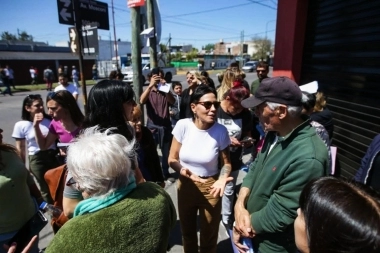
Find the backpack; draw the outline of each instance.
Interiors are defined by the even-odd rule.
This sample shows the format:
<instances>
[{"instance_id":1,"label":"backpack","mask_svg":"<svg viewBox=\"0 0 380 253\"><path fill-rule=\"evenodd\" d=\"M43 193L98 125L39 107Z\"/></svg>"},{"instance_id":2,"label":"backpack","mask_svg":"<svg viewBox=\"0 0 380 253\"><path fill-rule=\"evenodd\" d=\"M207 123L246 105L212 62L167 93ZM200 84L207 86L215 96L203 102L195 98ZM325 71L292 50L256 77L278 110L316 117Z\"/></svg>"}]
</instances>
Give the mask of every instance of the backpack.
<instances>
[{"instance_id":1,"label":"backpack","mask_svg":"<svg viewBox=\"0 0 380 253\"><path fill-rule=\"evenodd\" d=\"M52 78L52 71L48 69L44 71L44 78L48 80L51 80Z\"/></svg>"}]
</instances>

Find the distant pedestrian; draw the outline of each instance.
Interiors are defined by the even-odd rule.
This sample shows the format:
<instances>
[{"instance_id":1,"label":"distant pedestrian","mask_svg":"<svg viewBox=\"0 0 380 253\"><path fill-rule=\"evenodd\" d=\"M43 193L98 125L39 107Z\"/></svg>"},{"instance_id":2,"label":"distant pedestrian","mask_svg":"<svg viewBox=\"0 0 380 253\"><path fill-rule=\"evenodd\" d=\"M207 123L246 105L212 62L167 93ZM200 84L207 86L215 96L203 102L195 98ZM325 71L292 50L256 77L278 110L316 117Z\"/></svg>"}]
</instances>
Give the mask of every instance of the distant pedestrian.
<instances>
[{"instance_id":1,"label":"distant pedestrian","mask_svg":"<svg viewBox=\"0 0 380 253\"><path fill-rule=\"evenodd\" d=\"M215 68L215 62L213 62L215 61L211 62L211 67L213 71Z\"/></svg>"},{"instance_id":2,"label":"distant pedestrian","mask_svg":"<svg viewBox=\"0 0 380 253\"><path fill-rule=\"evenodd\" d=\"M202 69L202 63L200 62L198 62L197 68L198 66L198 71L201 71Z\"/></svg>"},{"instance_id":3,"label":"distant pedestrian","mask_svg":"<svg viewBox=\"0 0 380 253\"><path fill-rule=\"evenodd\" d=\"M36 75L35 69L32 65L29 70L32 81L31 82L32 86L33 84L36 85L37 83L37 77L36 79L37 73Z\"/></svg>"},{"instance_id":4,"label":"distant pedestrian","mask_svg":"<svg viewBox=\"0 0 380 253\"><path fill-rule=\"evenodd\" d=\"M182 91L182 84L179 82L175 81L170 85L172 86L173 94L175 100L174 104L169 107L170 118L171 120L172 126L174 129L174 127L180 118L179 119L181 99Z\"/></svg>"},{"instance_id":5,"label":"distant pedestrian","mask_svg":"<svg viewBox=\"0 0 380 253\"><path fill-rule=\"evenodd\" d=\"M14 82L14 73L13 69L8 66L10 65L6 65L5 71L6 69L6 74L8 77L8 81L10 86L11 86L15 89L16 89L13 80Z\"/></svg>"},{"instance_id":6,"label":"distant pedestrian","mask_svg":"<svg viewBox=\"0 0 380 253\"><path fill-rule=\"evenodd\" d=\"M44 79L46 83L46 90L48 91L52 91L52 85L55 78L54 79L54 74L52 70L51 71L50 66L47 66L43 73Z\"/></svg>"},{"instance_id":7,"label":"distant pedestrian","mask_svg":"<svg viewBox=\"0 0 380 253\"><path fill-rule=\"evenodd\" d=\"M6 74L6 73L5 69L0 68L0 77L6 89L1 93L5 96L7 92L10 96L13 96L13 94L12 94L8 78Z\"/></svg>"},{"instance_id":8,"label":"distant pedestrian","mask_svg":"<svg viewBox=\"0 0 380 253\"><path fill-rule=\"evenodd\" d=\"M76 68L76 66L72 66L72 79L74 86L78 87L80 86L78 81L79 79L79 74Z\"/></svg>"},{"instance_id":9,"label":"distant pedestrian","mask_svg":"<svg viewBox=\"0 0 380 253\"><path fill-rule=\"evenodd\" d=\"M59 84L54 90L54 92L57 92L61 90L66 90L70 92L76 100L77 100L79 93L78 88L74 85L73 84L68 82L68 79L66 75L64 74L60 74L58 78Z\"/></svg>"},{"instance_id":10,"label":"distant pedestrian","mask_svg":"<svg viewBox=\"0 0 380 253\"><path fill-rule=\"evenodd\" d=\"M96 64L94 64L92 68L92 80L96 81L98 78L98 72Z\"/></svg>"}]
</instances>

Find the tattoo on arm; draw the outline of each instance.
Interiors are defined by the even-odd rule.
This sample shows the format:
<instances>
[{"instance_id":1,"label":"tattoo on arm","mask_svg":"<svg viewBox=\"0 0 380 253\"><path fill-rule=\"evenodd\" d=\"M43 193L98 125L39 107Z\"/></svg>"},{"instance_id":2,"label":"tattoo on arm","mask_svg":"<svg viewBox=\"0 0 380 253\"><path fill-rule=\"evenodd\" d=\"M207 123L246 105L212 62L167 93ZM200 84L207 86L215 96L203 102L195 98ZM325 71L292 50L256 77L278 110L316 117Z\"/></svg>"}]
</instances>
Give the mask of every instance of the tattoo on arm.
<instances>
[{"instance_id":1,"label":"tattoo on arm","mask_svg":"<svg viewBox=\"0 0 380 253\"><path fill-rule=\"evenodd\" d=\"M227 164L226 164L222 166L221 171L219 177L220 178L224 177L228 177L230 175L231 171L231 165Z\"/></svg>"}]
</instances>

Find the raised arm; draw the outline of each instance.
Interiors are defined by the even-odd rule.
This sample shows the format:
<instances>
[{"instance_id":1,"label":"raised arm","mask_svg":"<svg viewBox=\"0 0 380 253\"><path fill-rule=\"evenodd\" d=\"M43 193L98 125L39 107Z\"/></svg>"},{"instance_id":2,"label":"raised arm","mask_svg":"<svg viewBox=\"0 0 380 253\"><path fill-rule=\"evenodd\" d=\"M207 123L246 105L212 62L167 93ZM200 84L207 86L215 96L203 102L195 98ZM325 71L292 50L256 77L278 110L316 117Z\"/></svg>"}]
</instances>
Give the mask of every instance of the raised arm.
<instances>
[{"instance_id":1,"label":"raised arm","mask_svg":"<svg viewBox=\"0 0 380 253\"><path fill-rule=\"evenodd\" d=\"M58 137L57 135L52 133L49 131L47 135L48 136L44 136L41 131L39 125L40 123L43 119L43 114L41 113L36 113L34 119L33 125L35 133L35 137L40 150L45 150L49 148L55 141Z\"/></svg>"}]
</instances>

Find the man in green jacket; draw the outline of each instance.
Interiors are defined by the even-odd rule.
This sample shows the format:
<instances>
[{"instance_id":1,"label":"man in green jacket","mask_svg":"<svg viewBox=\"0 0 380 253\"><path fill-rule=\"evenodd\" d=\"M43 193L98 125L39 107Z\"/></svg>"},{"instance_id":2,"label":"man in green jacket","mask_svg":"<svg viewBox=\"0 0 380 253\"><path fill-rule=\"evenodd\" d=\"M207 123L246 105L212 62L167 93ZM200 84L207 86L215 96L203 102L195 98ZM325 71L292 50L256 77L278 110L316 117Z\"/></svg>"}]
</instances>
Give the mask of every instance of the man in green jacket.
<instances>
[{"instance_id":1,"label":"man in green jacket","mask_svg":"<svg viewBox=\"0 0 380 253\"><path fill-rule=\"evenodd\" d=\"M242 101L242 105L247 108L255 107L255 112L267 133L264 145L243 181L235 207L235 222L233 232L233 241L238 248L245 249L240 242L242 237L251 238L255 249L261 253L284 252L296 252L293 223L297 215L297 211L300 194L303 188L310 180L327 175L328 167L328 153L326 147L309 123L309 119L302 119L301 114L302 107L301 102L302 94L297 84L289 78L284 77L266 78L258 88L255 95Z\"/></svg>"},{"instance_id":2,"label":"man in green jacket","mask_svg":"<svg viewBox=\"0 0 380 253\"><path fill-rule=\"evenodd\" d=\"M250 91L252 95L255 95L256 90L257 90L260 85L260 84L264 79L268 78L269 69L269 65L265 62L264 61L260 61L257 65L256 70L258 79L254 80L251 84Z\"/></svg>"}]
</instances>

